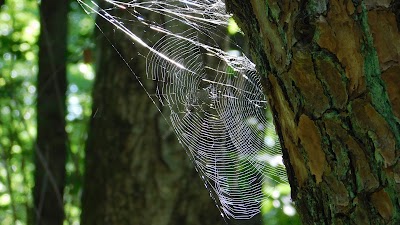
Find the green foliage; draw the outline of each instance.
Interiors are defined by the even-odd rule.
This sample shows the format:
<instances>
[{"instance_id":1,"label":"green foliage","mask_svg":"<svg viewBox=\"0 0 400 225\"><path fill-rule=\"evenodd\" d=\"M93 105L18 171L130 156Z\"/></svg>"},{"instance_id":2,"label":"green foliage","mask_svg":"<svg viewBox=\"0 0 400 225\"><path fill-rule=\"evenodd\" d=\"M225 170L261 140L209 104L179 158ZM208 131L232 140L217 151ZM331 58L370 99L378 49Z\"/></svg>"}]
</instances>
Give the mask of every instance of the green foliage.
<instances>
[{"instance_id":1,"label":"green foliage","mask_svg":"<svg viewBox=\"0 0 400 225\"><path fill-rule=\"evenodd\" d=\"M261 210L262 211L263 219L265 225L279 225L283 224L300 225L301 223L299 218L293 205L291 201L290 194L290 188L289 184L278 184L272 192L272 193L269 192L267 186L264 189L264 193L267 195L263 202Z\"/></svg>"},{"instance_id":2,"label":"green foliage","mask_svg":"<svg viewBox=\"0 0 400 225\"><path fill-rule=\"evenodd\" d=\"M33 157L36 132L36 89L35 85L37 72L37 59L38 48L37 44L40 25L39 21L38 2L34 0L9 0L2 7L0 13L0 100L0 224L29 224L29 214L32 208L33 169L34 171ZM67 166L67 184L64 195L66 214L66 224L79 224L80 208L80 196L82 185L82 179L84 148L87 130L87 122L91 112L90 108L91 102L90 94L94 75L92 65L84 63L84 51L90 51L93 47L92 33L94 26L93 20L85 14L76 2L72 2L70 16L69 14L68 77L69 85L67 106L68 110L67 125L66 129L69 134L69 152Z\"/></svg>"},{"instance_id":3,"label":"green foliage","mask_svg":"<svg viewBox=\"0 0 400 225\"><path fill-rule=\"evenodd\" d=\"M233 18L230 18L229 21L228 27L228 31L229 35L234 35L239 32L241 32L239 27Z\"/></svg>"},{"instance_id":4,"label":"green foliage","mask_svg":"<svg viewBox=\"0 0 400 225\"><path fill-rule=\"evenodd\" d=\"M36 135L34 119L35 115L34 104L34 96L36 89L34 85L34 75L37 70L37 47L35 44L37 39L39 27L37 5L35 1L9 0L6 5L3 5L0 11L0 49L2 54L0 60L0 152L0 220L4 224L20 224L25 223L28 219L27 212L32 205L31 190L33 186L33 165L32 161L33 137Z\"/></svg>"}]
</instances>

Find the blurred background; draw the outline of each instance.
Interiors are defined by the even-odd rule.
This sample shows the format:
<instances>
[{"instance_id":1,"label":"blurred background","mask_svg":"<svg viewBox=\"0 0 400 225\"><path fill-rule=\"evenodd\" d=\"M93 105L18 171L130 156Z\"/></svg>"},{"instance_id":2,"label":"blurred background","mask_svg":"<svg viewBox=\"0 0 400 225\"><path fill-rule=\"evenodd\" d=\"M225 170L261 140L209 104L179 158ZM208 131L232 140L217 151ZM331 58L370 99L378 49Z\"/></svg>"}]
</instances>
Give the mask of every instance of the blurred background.
<instances>
[{"instance_id":1,"label":"blurred background","mask_svg":"<svg viewBox=\"0 0 400 225\"><path fill-rule=\"evenodd\" d=\"M145 58L136 52L135 46L122 34L116 33L114 28L104 21L98 21L101 31L95 26L95 15L87 15L76 1L60 0L0 0L0 224L141 224L137 221L151 221L147 224L225 224L186 155L169 128L132 73L139 74L145 72ZM273 194L265 197L260 217L263 222L258 224L301 224L290 199L290 188L288 184L279 184ZM233 21L225 33L240 43L243 38L236 25ZM154 84L143 82L145 88L152 89ZM128 70L127 63L136 71Z\"/></svg>"}]
</instances>

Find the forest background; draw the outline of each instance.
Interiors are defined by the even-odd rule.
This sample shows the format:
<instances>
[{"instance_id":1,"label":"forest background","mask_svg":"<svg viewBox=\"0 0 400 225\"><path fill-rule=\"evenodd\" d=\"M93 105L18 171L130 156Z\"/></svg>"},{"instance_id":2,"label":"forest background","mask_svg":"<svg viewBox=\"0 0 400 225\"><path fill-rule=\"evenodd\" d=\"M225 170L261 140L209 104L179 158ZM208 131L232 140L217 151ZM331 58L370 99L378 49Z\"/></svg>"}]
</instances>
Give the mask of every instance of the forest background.
<instances>
[{"instance_id":1,"label":"forest background","mask_svg":"<svg viewBox=\"0 0 400 225\"><path fill-rule=\"evenodd\" d=\"M40 28L46 28L40 21L39 2L35 0L8 0L0 2L1 7L0 12L0 157L0 218L1 224L33 224L38 223L35 214L34 198L35 176L35 161L37 164L37 153L40 149L37 142L37 118L41 115L37 113L39 45ZM59 197L62 201L62 208L65 213L63 224L80 224L82 208L81 200L84 185L85 151L90 123L90 119L93 115L92 108L92 89L95 78L95 52L99 49L95 42L104 36L95 25L95 17L87 15L76 1L69 1L67 27L68 25L66 68L66 120L65 129L67 136L65 164L60 166L66 169L65 185ZM262 213L264 224L300 224L290 200L290 189L288 184L279 186L274 194L266 198L263 206ZM231 38L242 39L241 34L233 22L226 32ZM111 45L101 45L100 47L114 50ZM108 105L102 112L112 109L114 105ZM107 93L93 93L93 95L107 95ZM213 212L218 208L206 209ZM60 124L47 124L56 127ZM182 148L181 155L186 156ZM198 212L205 215L209 212ZM120 38L127 38L120 34ZM143 91L139 87L136 91Z\"/></svg>"}]
</instances>

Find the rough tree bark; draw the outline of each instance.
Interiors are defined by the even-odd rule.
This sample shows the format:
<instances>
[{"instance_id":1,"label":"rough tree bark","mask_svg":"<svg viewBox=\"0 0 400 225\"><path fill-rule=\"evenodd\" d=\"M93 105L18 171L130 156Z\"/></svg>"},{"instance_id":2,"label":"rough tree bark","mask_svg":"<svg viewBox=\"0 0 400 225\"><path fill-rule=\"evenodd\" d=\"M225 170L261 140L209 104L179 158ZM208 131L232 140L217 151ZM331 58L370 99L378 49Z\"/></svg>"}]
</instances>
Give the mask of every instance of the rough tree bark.
<instances>
[{"instance_id":1,"label":"rough tree bark","mask_svg":"<svg viewBox=\"0 0 400 225\"><path fill-rule=\"evenodd\" d=\"M34 176L35 184L33 192L34 202L34 209L33 213L34 223L39 225L62 225L64 220L63 199L63 193L65 185L65 167L67 147L67 135L65 129L66 104L65 106L67 84L66 77L67 33L67 15L69 7L69 0L42 0L40 4L40 18L41 26L39 40L39 66L37 86L37 144L35 148L35 172Z\"/></svg>"},{"instance_id":2,"label":"rough tree bark","mask_svg":"<svg viewBox=\"0 0 400 225\"><path fill-rule=\"evenodd\" d=\"M82 204L82 225L101 225L105 224L120 225L146 224L153 225L175 225L180 224L203 225L223 224L222 218L184 151L162 116L134 76L137 75L146 89L151 93L155 93L156 81L146 78L146 64L143 55L139 54L137 45L133 45L126 35L115 31L113 25L103 20L96 21L104 33L100 33L97 45L97 70L93 96L93 111L86 151L86 159L84 189ZM145 32L136 32L144 41L153 38ZM123 59L127 60L132 70L128 68ZM121 10L115 15L123 17ZM129 27L134 31L140 28ZM114 50L108 39L114 44ZM151 18L152 14L145 17Z\"/></svg>"},{"instance_id":3,"label":"rough tree bark","mask_svg":"<svg viewBox=\"0 0 400 225\"><path fill-rule=\"evenodd\" d=\"M400 134L399 120L400 116L400 0L372 0L360 1L340 0L322 1L312 0L286 1L264 0L227 0L228 10L233 13L241 28L249 38L253 57L258 67L274 116L276 127L280 137L284 159L292 191L292 197L304 224L400 224L400 166L399 162Z\"/></svg>"}]
</instances>

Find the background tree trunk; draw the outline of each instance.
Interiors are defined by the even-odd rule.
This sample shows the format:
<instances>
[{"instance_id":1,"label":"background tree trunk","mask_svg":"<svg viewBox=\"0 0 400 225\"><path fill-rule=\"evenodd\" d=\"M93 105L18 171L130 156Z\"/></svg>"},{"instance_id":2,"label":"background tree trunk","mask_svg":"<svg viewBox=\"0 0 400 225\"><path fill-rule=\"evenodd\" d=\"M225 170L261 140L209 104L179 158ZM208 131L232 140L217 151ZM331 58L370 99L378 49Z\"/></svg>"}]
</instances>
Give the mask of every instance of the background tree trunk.
<instances>
[{"instance_id":1,"label":"background tree trunk","mask_svg":"<svg viewBox=\"0 0 400 225\"><path fill-rule=\"evenodd\" d=\"M114 32L115 27L106 21L100 19L98 23L102 30L97 45L97 74L94 86L93 101L93 111L86 151L86 160L84 190L82 201L82 225L100 225L104 224L127 225L137 224L168 225L188 224L193 225L208 225L223 224L222 218L199 177L171 129L135 77L138 76L146 89L151 93L155 93L156 81L146 78L146 65L144 55L139 55L137 46L122 33ZM134 32L142 35L143 41L153 38L145 32ZM132 70L128 67L123 59L127 60ZM114 44L115 50L110 43L109 39ZM132 26L131 30L140 29ZM124 16L120 13L115 15ZM151 14L145 17L150 18Z\"/></svg>"},{"instance_id":2,"label":"background tree trunk","mask_svg":"<svg viewBox=\"0 0 400 225\"><path fill-rule=\"evenodd\" d=\"M65 122L66 108L65 104L66 96L66 72L67 38L67 15L69 7L69 0L42 0L40 4L40 18L41 26L39 40L39 68L37 86L37 144L35 150L35 185L33 193L34 201L34 210L33 215L35 224L46 225L62 225L64 220L63 199L63 194L65 183L65 167L67 147L67 135L65 129L66 120Z\"/></svg>"},{"instance_id":3,"label":"background tree trunk","mask_svg":"<svg viewBox=\"0 0 400 225\"><path fill-rule=\"evenodd\" d=\"M342 0L322 1L226 0L227 4L242 29L249 38L253 56L265 86L265 93L268 97L274 115L275 123L281 142L284 158L292 191L292 196L304 224L400 224L400 166L398 162L400 143L400 36L399 31L400 17L400 1L350 1Z\"/></svg>"}]
</instances>

